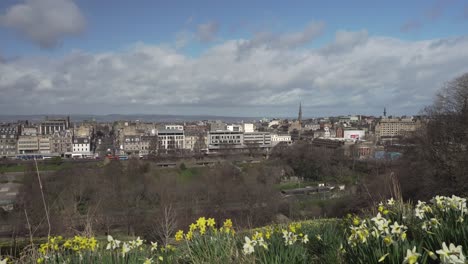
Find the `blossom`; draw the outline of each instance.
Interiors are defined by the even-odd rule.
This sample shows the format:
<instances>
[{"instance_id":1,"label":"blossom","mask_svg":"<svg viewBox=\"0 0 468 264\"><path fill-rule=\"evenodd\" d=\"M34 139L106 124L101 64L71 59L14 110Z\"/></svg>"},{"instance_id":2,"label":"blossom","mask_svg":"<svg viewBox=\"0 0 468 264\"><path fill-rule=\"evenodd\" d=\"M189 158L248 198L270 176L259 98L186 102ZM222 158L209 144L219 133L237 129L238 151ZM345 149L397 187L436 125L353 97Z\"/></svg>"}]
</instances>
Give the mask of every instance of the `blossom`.
<instances>
[{"instance_id":1,"label":"blossom","mask_svg":"<svg viewBox=\"0 0 468 264\"><path fill-rule=\"evenodd\" d=\"M392 198L394 197L391 198L387 200L387 204L390 206L393 206L395 204L395 200Z\"/></svg>"},{"instance_id":2,"label":"blossom","mask_svg":"<svg viewBox=\"0 0 468 264\"><path fill-rule=\"evenodd\" d=\"M215 226L215 222L214 218L209 218L207 221L207 226L210 227L214 227Z\"/></svg>"},{"instance_id":3,"label":"blossom","mask_svg":"<svg viewBox=\"0 0 468 264\"><path fill-rule=\"evenodd\" d=\"M309 242L308 235L307 234L303 236L301 240L301 241L303 244L307 244Z\"/></svg>"},{"instance_id":4,"label":"blossom","mask_svg":"<svg viewBox=\"0 0 468 264\"><path fill-rule=\"evenodd\" d=\"M142 263L145 264L152 264L153 262L152 258L146 258L144 262Z\"/></svg>"},{"instance_id":5,"label":"blossom","mask_svg":"<svg viewBox=\"0 0 468 264\"><path fill-rule=\"evenodd\" d=\"M112 236L110 235L109 234L107 238L108 242L106 249L108 250L112 249L113 250L117 248L119 248L121 241L117 240L114 240Z\"/></svg>"},{"instance_id":6,"label":"blossom","mask_svg":"<svg viewBox=\"0 0 468 264\"><path fill-rule=\"evenodd\" d=\"M126 257L124 256L129 252L130 252L131 249L128 243L124 242L122 246L122 252L121 250L122 257Z\"/></svg>"},{"instance_id":7,"label":"blossom","mask_svg":"<svg viewBox=\"0 0 468 264\"><path fill-rule=\"evenodd\" d=\"M462 252L462 245L456 246L452 243L451 242L448 248L445 242L443 242L442 247L442 249L436 251L440 258L442 263L465 264L465 257Z\"/></svg>"},{"instance_id":8,"label":"blossom","mask_svg":"<svg viewBox=\"0 0 468 264\"><path fill-rule=\"evenodd\" d=\"M151 250L150 248L151 252L156 251L158 247L158 243L156 242L151 242Z\"/></svg>"},{"instance_id":9,"label":"blossom","mask_svg":"<svg viewBox=\"0 0 468 264\"><path fill-rule=\"evenodd\" d=\"M256 243L256 242L254 239L253 241L251 240L246 236L245 238L245 242L243 246L243 251L244 255L248 255L254 252L254 247Z\"/></svg>"},{"instance_id":10,"label":"blossom","mask_svg":"<svg viewBox=\"0 0 468 264\"><path fill-rule=\"evenodd\" d=\"M390 225L391 229L391 233L393 234L400 235L403 231L407 229L407 227L403 225L399 225L398 222L396 222L392 225Z\"/></svg>"},{"instance_id":11,"label":"blossom","mask_svg":"<svg viewBox=\"0 0 468 264\"><path fill-rule=\"evenodd\" d=\"M416 264L418 259L421 255L421 254L416 252L416 247L412 247L414 248L412 250L408 249L407 248L406 257L404 259L403 264Z\"/></svg>"},{"instance_id":12,"label":"blossom","mask_svg":"<svg viewBox=\"0 0 468 264\"><path fill-rule=\"evenodd\" d=\"M184 234L183 230L178 230L180 231L177 231L175 235L175 239L176 241L180 241L183 240Z\"/></svg>"},{"instance_id":13,"label":"blossom","mask_svg":"<svg viewBox=\"0 0 468 264\"><path fill-rule=\"evenodd\" d=\"M226 219L224 223L223 222L223 227L230 229L233 227L233 224L231 219Z\"/></svg>"},{"instance_id":14,"label":"blossom","mask_svg":"<svg viewBox=\"0 0 468 264\"><path fill-rule=\"evenodd\" d=\"M292 232L288 232L287 230L283 230L283 237L285 241L285 246L292 245L297 241L297 235Z\"/></svg>"},{"instance_id":15,"label":"blossom","mask_svg":"<svg viewBox=\"0 0 468 264\"><path fill-rule=\"evenodd\" d=\"M378 262L383 262L385 259L389 254L390 253L387 253L385 254L379 258Z\"/></svg>"}]
</instances>

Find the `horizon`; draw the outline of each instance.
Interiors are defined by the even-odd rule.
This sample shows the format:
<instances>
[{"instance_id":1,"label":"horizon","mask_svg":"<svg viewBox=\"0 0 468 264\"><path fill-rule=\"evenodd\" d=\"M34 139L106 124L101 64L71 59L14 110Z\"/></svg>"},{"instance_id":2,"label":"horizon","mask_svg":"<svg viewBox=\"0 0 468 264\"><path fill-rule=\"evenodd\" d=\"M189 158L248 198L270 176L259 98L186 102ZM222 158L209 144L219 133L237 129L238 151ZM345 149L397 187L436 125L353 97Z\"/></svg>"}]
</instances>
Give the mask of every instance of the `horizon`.
<instances>
[{"instance_id":1,"label":"horizon","mask_svg":"<svg viewBox=\"0 0 468 264\"><path fill-rule=\"evenodd\" d=\"M385 105L395 115L416 114L432 102L437 91L454 78L468 71L468 4L461 1L426 1L375 3L371 1L312 3L305 1L292 3L263 1L227 3L201 1L196 3L143 1L136 3L113 1L112 5L89 0L7 0L0 3L0 36L3 42L0 51L0 112L8 114L50 113L109 114L156 113L176 115L210 115L214 113L223 116L296 116L298 101L304 102L304 112L314 116L328 116L346 113L380 113Z\"/></svg>"}]
</instances>

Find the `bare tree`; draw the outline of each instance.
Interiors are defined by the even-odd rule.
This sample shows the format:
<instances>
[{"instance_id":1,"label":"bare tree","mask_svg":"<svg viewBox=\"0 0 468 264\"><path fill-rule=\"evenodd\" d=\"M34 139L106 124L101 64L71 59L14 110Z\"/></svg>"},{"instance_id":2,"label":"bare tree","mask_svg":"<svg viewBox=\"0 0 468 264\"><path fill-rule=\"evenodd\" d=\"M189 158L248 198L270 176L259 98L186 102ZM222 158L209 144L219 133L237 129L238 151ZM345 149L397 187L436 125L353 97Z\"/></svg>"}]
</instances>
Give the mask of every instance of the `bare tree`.
<instances>
[{"instance_id":1,"label":"bare tree","mask_svg":"<svg viewBox=\"0 0 468 264\"><path fill-rule=\"evenodd\" d=\"M176 211L171 204L167 204L161 207L161 215L158 217L154 226L154 229L157 235L164 245L165 246L169 245L170 240L173 236L177 228L177 215Z\"/></svg>"},{"instance_id":2,"label":"bare tree","mask_svg":"<svg viewBox=\"0 0 468 264\"><path fill-rule=\"evenodd\" d=\"M400 172L400 180L403 186L403 194L415 199L423 199L436 193L443 194L455 194L464 195L468 194L468 72L448 82L437 94L434 103L423 111L427 118L422 127L411 140L415 147L408 150Z\"/></svg>"}]
</instances>

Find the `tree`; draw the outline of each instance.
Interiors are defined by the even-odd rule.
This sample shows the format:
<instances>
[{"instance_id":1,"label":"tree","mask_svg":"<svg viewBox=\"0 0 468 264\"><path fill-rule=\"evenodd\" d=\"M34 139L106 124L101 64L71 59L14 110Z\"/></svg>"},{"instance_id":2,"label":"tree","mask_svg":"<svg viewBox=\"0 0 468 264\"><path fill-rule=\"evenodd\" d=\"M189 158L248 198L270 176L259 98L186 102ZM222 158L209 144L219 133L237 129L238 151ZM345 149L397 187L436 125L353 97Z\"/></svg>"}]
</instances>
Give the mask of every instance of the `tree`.
<instances>
[{"instance_id":1,"label":"tree","mask_svg":"<svg viewBox=\"0 0 468 264\"><path fill-rule=\"evenodd\" d=\"M158 155L159 145L159 140L157 135L150 137L150 140L148 148L148 156L152 159L157 159Z\"/></svg>"},{"instance_id":2,"label":"tree","mask_svg":"<svg viewBox=\"0 0 468 264\"><path fill-rule=\"evenodd\" d=\"M408 150L400 173L404 193L412 198L426 198L435 194L453 194L464 195L468 194L468 72L449 82L438 92L432 105L425 108L423 112L427 117L427 121L411 140L415 143L415 147Z\"/></svg>"}]
</instances>

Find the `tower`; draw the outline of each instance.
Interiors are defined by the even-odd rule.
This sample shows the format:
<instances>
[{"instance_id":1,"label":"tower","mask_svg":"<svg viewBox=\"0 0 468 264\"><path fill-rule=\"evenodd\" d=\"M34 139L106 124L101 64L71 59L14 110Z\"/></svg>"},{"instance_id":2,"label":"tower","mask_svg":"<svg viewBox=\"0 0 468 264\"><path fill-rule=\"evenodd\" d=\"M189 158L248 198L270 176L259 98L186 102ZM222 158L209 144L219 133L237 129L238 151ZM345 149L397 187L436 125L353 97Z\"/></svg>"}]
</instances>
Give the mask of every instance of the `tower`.
<instances>
[{"instance_id":1,"label":"tower","mask_svg":"<svg viewBox=\"0 0 468 264\"><path fill-rule=\"evenodd\" d=\"M298 121L300 125L302 122L302 110L301 101L299 106Z\"/></svg>"},{"instance_id":2,"label":"tower","mask_svg":"<svg viewBox=\"0 0 468 264\"><path fill-rule=\"evenodd\" d=\"M387 114L386 110L386 107L384 107L384 109L383 116L386 117L386 112Z\"/></svg>"}]
</instances>

